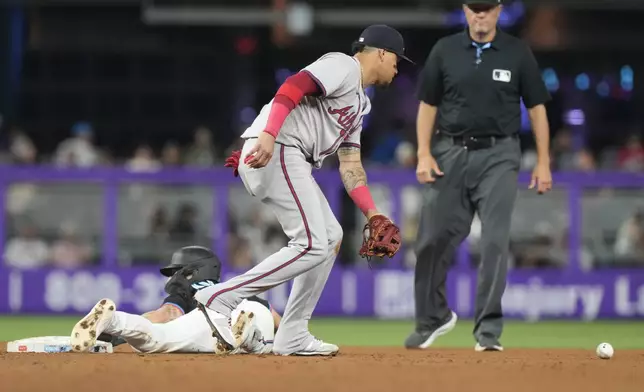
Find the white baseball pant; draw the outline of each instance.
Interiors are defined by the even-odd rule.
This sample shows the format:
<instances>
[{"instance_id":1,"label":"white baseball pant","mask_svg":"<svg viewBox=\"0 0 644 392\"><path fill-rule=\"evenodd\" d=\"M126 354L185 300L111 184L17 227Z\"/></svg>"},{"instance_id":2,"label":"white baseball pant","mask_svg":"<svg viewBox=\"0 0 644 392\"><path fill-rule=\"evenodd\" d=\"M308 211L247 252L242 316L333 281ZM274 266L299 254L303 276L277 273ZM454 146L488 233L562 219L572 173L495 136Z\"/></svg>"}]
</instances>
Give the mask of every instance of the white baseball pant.
<instances>
[{"instance_id":1,"label":"white baseball pant","mask_svg":"<svg viewBox=\"0 0 644 392\"><path fill-rule=\"evenodd\" d=\"M167 323L153 323L141 316L118 311L113 316L103 332L122 337L125 341L137 351L144 353L215 353L216 339L212 337L212 331L203 314L198 308L180 317ZM252 353L267 353L271 351L274 337L274 321L270 310L258 302L245 300L232 312L233 324L242 310L254 313L254 326L257 330L255 336ZM226 317L211 310L206 309L211 320L225 319Z\"/></svg>"}]
</instances>

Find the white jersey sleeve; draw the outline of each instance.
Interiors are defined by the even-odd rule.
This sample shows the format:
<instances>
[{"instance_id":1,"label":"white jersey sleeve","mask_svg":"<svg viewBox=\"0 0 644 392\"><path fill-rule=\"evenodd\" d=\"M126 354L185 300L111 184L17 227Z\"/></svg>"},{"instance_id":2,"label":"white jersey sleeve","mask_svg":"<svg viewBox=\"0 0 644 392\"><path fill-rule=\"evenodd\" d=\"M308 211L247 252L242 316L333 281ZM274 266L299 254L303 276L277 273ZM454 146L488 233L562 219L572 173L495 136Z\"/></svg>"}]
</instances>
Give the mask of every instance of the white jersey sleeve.
<instances>
[{"instance_id":1,"label":"white jersey sleeve","mask_svg":"<svg viewBox=\"0 0 644 392\"><path fill-rule=\"evenodd\" d=\"M323 56L303 69L302 71L308 73L316 82L322 90L324 97L340 96L352 88L355 80L359 80L360 76L352 58L344 53L336 52L332 52Z\"/></svg>"}]
</instances>

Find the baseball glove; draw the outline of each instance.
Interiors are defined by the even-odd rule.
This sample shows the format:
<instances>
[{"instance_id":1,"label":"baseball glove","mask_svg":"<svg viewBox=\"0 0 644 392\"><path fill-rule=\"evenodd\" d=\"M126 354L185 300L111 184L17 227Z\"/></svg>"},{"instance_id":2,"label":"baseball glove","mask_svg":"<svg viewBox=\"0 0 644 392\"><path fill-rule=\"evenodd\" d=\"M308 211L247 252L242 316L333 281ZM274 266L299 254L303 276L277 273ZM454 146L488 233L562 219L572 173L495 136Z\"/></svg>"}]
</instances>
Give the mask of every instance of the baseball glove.
<instances>
[{"instance_id":1,"label":"baseball glove","mask_svg":"<svg viewBox=\"0 0 644 392\"><path fill-rule=\"evenodd\" d=\"M376 215L371 217L364 227L363 232L363 243L359 252L360 256L369 260L374 256L379 257L387 256L391 258L397 253L401 245L401 238L399 229L390 219L383 215Z\"/></svg>"}]
</instances>

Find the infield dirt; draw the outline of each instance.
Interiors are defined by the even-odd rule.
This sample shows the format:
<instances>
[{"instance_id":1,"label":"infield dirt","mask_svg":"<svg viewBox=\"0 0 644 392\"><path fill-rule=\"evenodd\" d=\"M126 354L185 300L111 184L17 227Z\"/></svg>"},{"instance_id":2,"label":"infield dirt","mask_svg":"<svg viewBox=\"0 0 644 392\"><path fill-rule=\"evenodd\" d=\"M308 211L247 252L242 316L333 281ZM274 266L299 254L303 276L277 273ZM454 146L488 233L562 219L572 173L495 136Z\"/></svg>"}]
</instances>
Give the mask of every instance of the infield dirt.
<instances>
[{"instance_id":1,"label":"infield dirt","mask_svg":"<svg viewBox=\"0 0 644 392\"><path fill-rule=\"evenodd\" d=\"M249 391L258 392L281 391L325 392L346 391L385 391L496 392L513 391L619 392L644 391L644 351L618 350L611 360L599 360L591 350L560 350L508 349L502 353L477 353L472 350L454 349L435 349L423 351L409 351L399 348L342 347L340 354L332 358L257 356L244 355L219 357L213 355L163 354L146 355L134 353L128 348L118 347L113 354L44 354L6 353L6 345L2 344L0 354L0 392L40 392L103 391L118 392L209 391Z\"/></svg>"}]
</instances>

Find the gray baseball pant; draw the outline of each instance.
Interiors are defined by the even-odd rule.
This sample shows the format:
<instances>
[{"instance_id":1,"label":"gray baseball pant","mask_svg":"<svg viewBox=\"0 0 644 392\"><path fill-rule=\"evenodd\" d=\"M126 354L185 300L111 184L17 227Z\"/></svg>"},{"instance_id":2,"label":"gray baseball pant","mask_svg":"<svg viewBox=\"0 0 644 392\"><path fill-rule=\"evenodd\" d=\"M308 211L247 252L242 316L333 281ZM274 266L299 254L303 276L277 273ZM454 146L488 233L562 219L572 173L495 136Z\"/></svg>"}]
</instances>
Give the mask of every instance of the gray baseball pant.
<instances>
[{"instance_id":1,"label":"gray baseball pant","mask_svg":"<svg viewBox=\"0 0 644 392\"><path fill-rule=\"evenodd\" d=\"M457 144L449 137L437 134L432 147L432 153L444 175L431 184L424 186L423 203L416 247L417 261L415 272L416 327L418 331L431 331L443 324L450 314L445 287L448 271L452 264L458 247L469 234L475 211L482 222L481 259L478 269L478 279L475 312L474 338L481 344L498 344L503 328L502 297L506 286L507 266L509 247L511 217L517 193L517 180L520 164L521 152L518 137L499 139L489 148L471 150Z\"/></svg>"},{"instance_id":2,"label":"gray baseball pant","mask_svg":"<svg viewBox=\"0 0 644 392\"><path fill-rule=\"evenodd\" d=\"M259 294L292 279L293 285L282 319L274 340L274 353L289 354L305 348L314 338L308 330L308 323L320 297L337 255L343 235L343 231L320 188L312 176L312 166L299 149L277 144L270 162L264 168L253 169L242 163L248 150L257 142L251 138L243 146L239 168L240 176L248 192L259 199L273 210L290 241L287 246L265 259L245 273L229 280L196 292L195 299L216 312L227 315L245 298Z\"/></svg>"}]
</instances>

